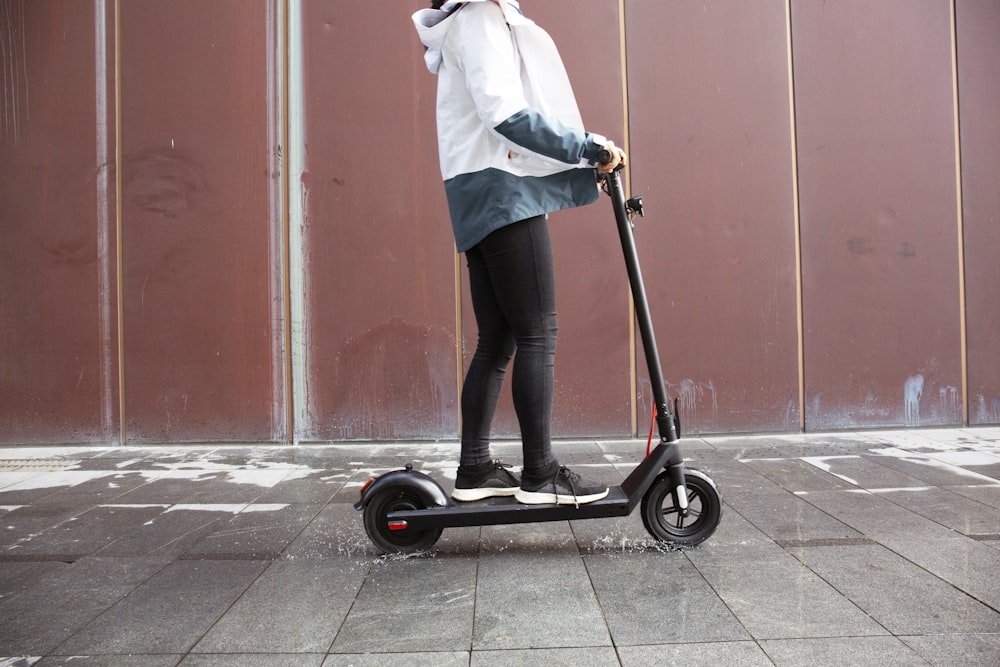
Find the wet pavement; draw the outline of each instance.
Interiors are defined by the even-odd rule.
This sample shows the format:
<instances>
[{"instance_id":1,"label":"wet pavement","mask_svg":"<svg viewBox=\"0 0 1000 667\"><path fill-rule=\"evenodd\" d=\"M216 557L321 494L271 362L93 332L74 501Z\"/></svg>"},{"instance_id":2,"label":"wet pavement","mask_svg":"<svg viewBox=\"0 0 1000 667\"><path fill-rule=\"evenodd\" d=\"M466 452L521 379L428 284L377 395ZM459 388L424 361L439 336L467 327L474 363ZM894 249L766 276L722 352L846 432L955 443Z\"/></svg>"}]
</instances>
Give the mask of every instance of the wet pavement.
<instances>
[{"instance_id":1,"label":"wet pavement","mask_svg":"<svg viewBox=\"0 0 1000 667\"><path fill-rule=\"evenodd\" d=\"M699 548L669 549L647 536L637 512L626 518L446 530L431 553L414 557L380 556L372 545L352 504L368 476L411 462L452 488L457 443L367 445L0 448L0 665L147 666L301 666L668 665L1000 665L1000 427L808 435L688 438L682 444L688 463L712 476L724 497L723 523ZM557 443L559 459L587 476L618 484L643 452L646 442L589 440ZM515 464L517 443L499 443L494 452Z\"/></svg>"}]
</instances>

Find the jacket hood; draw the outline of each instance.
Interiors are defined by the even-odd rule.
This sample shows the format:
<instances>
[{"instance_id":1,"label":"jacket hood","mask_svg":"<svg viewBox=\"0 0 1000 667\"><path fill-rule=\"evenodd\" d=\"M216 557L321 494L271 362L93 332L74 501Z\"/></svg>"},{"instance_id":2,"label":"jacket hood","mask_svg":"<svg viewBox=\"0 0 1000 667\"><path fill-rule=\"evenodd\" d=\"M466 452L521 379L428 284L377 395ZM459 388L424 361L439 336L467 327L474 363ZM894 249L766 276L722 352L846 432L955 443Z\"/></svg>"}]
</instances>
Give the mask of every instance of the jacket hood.
<instances>
[{"instance_id":1,"label":"jacket hood","mask_svg":"<svg viewBox=\"0 0 1000 667\"><path fill-rule=\"evenodd\" d=\"M460 5L492 1L490 0L451 0L443 5L441 9L420 9L411 16L422 44L427 48L425 55L425 62L430 72L437 74L442 61L441 47L453 22L451 18ZM512 7L516 14L520 14L519 3L514 0L506 0L500 4L506 13Z\"/></svg>"}]
</instances>

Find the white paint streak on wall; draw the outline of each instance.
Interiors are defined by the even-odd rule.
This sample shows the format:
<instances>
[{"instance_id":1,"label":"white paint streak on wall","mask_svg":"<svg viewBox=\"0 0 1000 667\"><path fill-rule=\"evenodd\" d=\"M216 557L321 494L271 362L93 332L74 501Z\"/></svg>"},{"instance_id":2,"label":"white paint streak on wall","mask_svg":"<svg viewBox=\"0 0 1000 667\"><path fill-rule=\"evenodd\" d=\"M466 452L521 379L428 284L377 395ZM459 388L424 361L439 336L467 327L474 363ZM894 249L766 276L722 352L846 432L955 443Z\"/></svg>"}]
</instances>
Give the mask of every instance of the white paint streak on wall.
<instances>
[{"instance_id":1,"label":"white paint streak on wall","mask_svg":"<svg viewBox=\"0 0 1000 667\"><path fill-rule=\"evenodd\" d=\"M917 374L906 379L903 389L905 424L908 426L915 426L920 424L920 401L923 390L924 378L923 374Z\"/></svg>"},{"instance_id":2,"label":"white paint streak on wall","mask_svg":"<svg viewBox=\"0 0 1000 667\"><path fill-rule=\"evenodd\" d=\"M939 388L939 397L941 413L953 421L960 417L961 413L961 406L958 397L958 388L955 386L944 386Z\"/></svg>"},{"instance_id":3,"label":"white paint streak on wall","mask_svg":"<svg viewBox=\"0 0 1000 667\"><path fill-rule=\"evenodd\" d=\"M110 232L112 223L108 198L109 190L109 170L111 163L108 129L108 59L106 23L106 0L96 0L94 7L96 154L97 257L100 358L99 372L102 431L109 436L115 429L113 422L113 382L115 358L112 330L112 291L110 246L111 242Z\"/></svg>"},{"instance_id":4,"label":"white paint streak on wall","mask_svg":"<svg viewBox=\"0 0 1000 667\"><path fill-rule=\"evenodd\" d=\"M984 395L978 393L977 398L977 422L981 424L992 423L1000 423L1000 397L993 398L988 405Z\"/></svg>"},{"instance_id":5,"label":"white paint streak on wall","mask_svg":"<svg viewBox=\"0 0 1000 667\"><path fill-rule=\"evenodd\" d=\"M718 415L718 400L716 387L713 380L703 383L698 383L691 379L685 378L678 384L678 404L681 411L682 422L686 420L689 426L707 426L716 422ZM699 421L698 409L707 391L710 396L711 402L711 414L708 422Z\"/></svg>"},{"instance_id":6,"label":"white paint streak on wall","mask_svg":"<svg viewBox=\"0 0 1000 667\"><path fill-rule=\"evenodd\" d=\"M296 445L310 430L309 418L308 371L309 333L307 323L307 312L309 284L305 250L305 229L308 206L308 191L304 181L307 168L306 157L304 92L303 79L304 72L301 0L290 0L288 7L288 143L287 150L289 189L289 267L291 326L291 349L293 379L292 396L295 423L292 438Z\"/></svg>"}]
</instances>

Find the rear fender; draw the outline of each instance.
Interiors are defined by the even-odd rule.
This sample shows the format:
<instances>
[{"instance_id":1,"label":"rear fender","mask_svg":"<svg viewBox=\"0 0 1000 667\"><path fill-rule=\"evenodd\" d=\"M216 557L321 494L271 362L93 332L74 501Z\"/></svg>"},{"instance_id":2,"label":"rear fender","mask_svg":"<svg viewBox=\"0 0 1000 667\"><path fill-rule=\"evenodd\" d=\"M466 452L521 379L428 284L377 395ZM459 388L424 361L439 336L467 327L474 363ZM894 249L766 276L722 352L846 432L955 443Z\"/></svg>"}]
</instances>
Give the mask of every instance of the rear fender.
<instances>
[{"instance_id":1,"label":"rear fender","mask_svg":"<svg viewBox=\"0 0 1000 667\"><path fill-rule=\"evenodd\" d=\"M451 499L438 483L424 473L415 471L408 465L405 470L395 470L375 478L363 487L360 498L354 505L355 510L362 511L374 496L384 489L392 487L404 487L414 489L425 501L428 507L436 506L447 507L452 505Z\"/></svg>"}]
</instances>

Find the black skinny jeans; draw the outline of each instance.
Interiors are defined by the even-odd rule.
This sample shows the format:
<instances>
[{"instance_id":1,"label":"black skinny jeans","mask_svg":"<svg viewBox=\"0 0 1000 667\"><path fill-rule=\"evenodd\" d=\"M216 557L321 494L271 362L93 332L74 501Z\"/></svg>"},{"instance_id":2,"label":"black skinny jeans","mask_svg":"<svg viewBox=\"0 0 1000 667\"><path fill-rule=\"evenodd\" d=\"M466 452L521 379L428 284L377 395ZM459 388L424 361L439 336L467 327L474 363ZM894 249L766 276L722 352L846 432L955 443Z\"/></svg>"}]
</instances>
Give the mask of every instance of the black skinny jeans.
<instances>
[{"instance_id":1,"label":"black skinny jeans","mask_svg":"<svg viewBox=\"0 0 1000 667\"><path fill-rule=\"evenodd\" d=\"M550 437L550 426L554 386L554 360L557 337L553 256L547 221L543 215L517 222L495 231L466 253L473 307L478 327L478 344L464 382L461 398L462 422L461 466L476 466L489 462L491 456L489 444L492 421L508 364L513 357L512 394L523 442L524 474L529 477L543 477L554 463Z\"/></svg>"}]
</instances>

